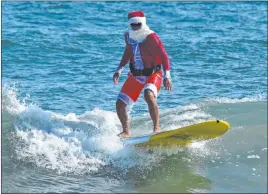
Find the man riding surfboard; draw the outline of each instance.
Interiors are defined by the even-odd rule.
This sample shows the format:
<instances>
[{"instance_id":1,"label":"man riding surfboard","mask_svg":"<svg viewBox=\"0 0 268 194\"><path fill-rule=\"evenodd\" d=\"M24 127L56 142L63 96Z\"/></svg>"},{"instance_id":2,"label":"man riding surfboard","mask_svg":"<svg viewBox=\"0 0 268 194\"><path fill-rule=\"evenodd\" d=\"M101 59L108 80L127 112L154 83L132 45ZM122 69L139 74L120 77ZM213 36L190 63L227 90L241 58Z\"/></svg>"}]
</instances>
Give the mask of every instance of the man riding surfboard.
<instances>
[{"instance_id":1,"label":"man riding surfboard","mask_svg":"<svg viewBox=\"0 0 268 194\"><path fill-rule=\"evenodd\" d=\"M140 11L135 11L128 14L128 21L130 26L129 31L124 34L126 46L120 63L116 71L113 76L114 83L117 84L124 66L129 62L130 68L130 72L128 73L128 77L123 86L118 96L116 103L116 108L117 114L122 125L123 131L117 136L124 137L130 137L129 121L126 107L134 104L144 88L144 98L147 104L154 127L153 126L153 131L157 133L160 132L159 115L159 111L156 99L161 87L162 79L165 88L170 91L172 89L172 85L170 73L170 64L169 59L164 47L157 34L146 25L146 19L144 13Z\"/></svg>"}]
</instances>

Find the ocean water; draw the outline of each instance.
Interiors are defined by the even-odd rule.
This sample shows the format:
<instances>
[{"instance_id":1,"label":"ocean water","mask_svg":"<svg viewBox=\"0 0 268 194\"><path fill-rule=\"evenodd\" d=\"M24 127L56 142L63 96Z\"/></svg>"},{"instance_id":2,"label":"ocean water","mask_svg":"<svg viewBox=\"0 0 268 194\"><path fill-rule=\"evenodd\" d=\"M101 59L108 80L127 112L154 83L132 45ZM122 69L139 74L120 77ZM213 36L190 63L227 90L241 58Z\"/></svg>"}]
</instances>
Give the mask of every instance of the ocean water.
<instances>
[{"instance_id":1,"label":"ocean water","mask_svg":"<svg viewBox=\"0 0 268 194\"><path fill-rule=\"evenodd\" d=\"M263 193L267 192L267 2L102 2L2 2L2 167L2 192L104 192L108 193L131 192L185 192L189 193L224 192L244 192ZM165 149L157 148L150 150L123 145L116 135L121 131L120 124L115 111L115 101L129 70L125 68L117 86L113 84L112 77L121 58L124 48L123 34L127 29L127 13L133 9L144 11L149 27L157 33L165 46L171 62L171 74L174 88L170 93L162 88L158 99L161 127L164 131L212 119L222 119L230 123L231 129L220 138L204 142L195 143L187 147ZM130 111L132 135L138 135L152 133L152 124L142 95Z\"/></svg>"}]
</instances>

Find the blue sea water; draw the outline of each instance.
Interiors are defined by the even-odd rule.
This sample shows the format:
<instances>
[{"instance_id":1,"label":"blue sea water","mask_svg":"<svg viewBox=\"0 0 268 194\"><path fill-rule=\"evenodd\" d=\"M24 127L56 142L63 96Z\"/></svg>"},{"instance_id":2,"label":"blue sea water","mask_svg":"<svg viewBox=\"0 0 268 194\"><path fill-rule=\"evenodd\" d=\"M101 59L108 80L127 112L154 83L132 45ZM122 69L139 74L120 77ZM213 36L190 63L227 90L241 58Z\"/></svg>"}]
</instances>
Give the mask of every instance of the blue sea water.
<instances>
[{"instance_id":1,"label":"blue sea water","mask_svg":"<svg viewBox=\"0 0 268 194\"><path fill-rule=\"evenodd\" d=\"M3 192L158 192L267 192L267 2L6 2L2 3L2 170ZM158 99L161 127L166 130L184 126L211 119L224 119L232 125L230 131L222 137L216 140L190 146L189 148L179 148L167 150L159 149L150 154L145 150L123 147L116 135L121 131L120 124L115 111L115 100L128 74L128 65L124 70L117 86L113 84L112 77L121 59L124 49L124 32L128 30L127 13L134 10L142 10L146 16L148 26L158 34L163 43L171 61L171 73L173 84L173 90L169 92L162 87ZM134 135L152 133L152 124L142 94L131 110L131 130Z\"/></svg>"}]
</instances>

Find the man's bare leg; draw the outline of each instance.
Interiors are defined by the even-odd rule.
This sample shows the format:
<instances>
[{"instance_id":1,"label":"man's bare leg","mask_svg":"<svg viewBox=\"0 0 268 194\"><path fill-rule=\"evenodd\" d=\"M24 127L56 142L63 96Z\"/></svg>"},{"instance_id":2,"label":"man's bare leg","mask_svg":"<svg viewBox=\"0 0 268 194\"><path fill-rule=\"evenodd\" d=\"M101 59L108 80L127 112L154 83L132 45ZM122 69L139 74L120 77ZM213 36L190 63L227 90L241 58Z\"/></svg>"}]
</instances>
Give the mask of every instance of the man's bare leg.
<instances>
[{"instance_id":1,"label":"man's bare leg","mask_svg":"<svg viewBox=\"0 0 268 194\"><path fill-rule=\"evenodd\" d=\"M144 93L144 97L146 102L147 102L149 111L150 113L150 115L154 125L154 132L158 133L160 132L159 117L159 111L155 96L154 97L154 93L151 90L147 89L146 89Z\"/></svg>"},{"instance_id":2,"label":"man's bare leg","mask_svg":"<svg viewBox=\"0 0 268 194\"><path fill-rule=\"evenodd\" d=\"M124 131L117 135L120 137L130 137L129 125L128 120L128 115L126 110L126 106L127 106L122 100L118 99L116 102L116 109L118 117L122 125L123 130Z\"/></svg>"}]
</instances>

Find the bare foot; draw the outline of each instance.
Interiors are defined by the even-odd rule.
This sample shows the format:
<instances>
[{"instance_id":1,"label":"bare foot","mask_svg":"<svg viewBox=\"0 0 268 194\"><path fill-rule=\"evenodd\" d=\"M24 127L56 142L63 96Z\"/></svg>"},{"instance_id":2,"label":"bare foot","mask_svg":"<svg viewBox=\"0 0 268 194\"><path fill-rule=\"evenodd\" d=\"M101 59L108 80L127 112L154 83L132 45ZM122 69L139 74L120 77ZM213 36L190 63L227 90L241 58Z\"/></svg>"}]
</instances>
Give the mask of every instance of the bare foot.
<instances>
[{"instance_id":1,"label":"bare foot","mask_svg":"<svg viewBox=\"0 0 268 194\"><path fill-rule=\"evenodd\" d=\"M160 133L161 132L160 128L155 128L153 129L154 133Z\"/></svg>"},{"instance_id":2,"label":"bare foot","mask_svg":"<svg viewBox=\"0 0 268 194\"><path fill-rule=\"evenodd\" d=\"M121 137L125 137L123 138L130 137L130 133L126 132L122 131L124 132L119 133L118 136Z\"/></svg>"}]
</instances>

